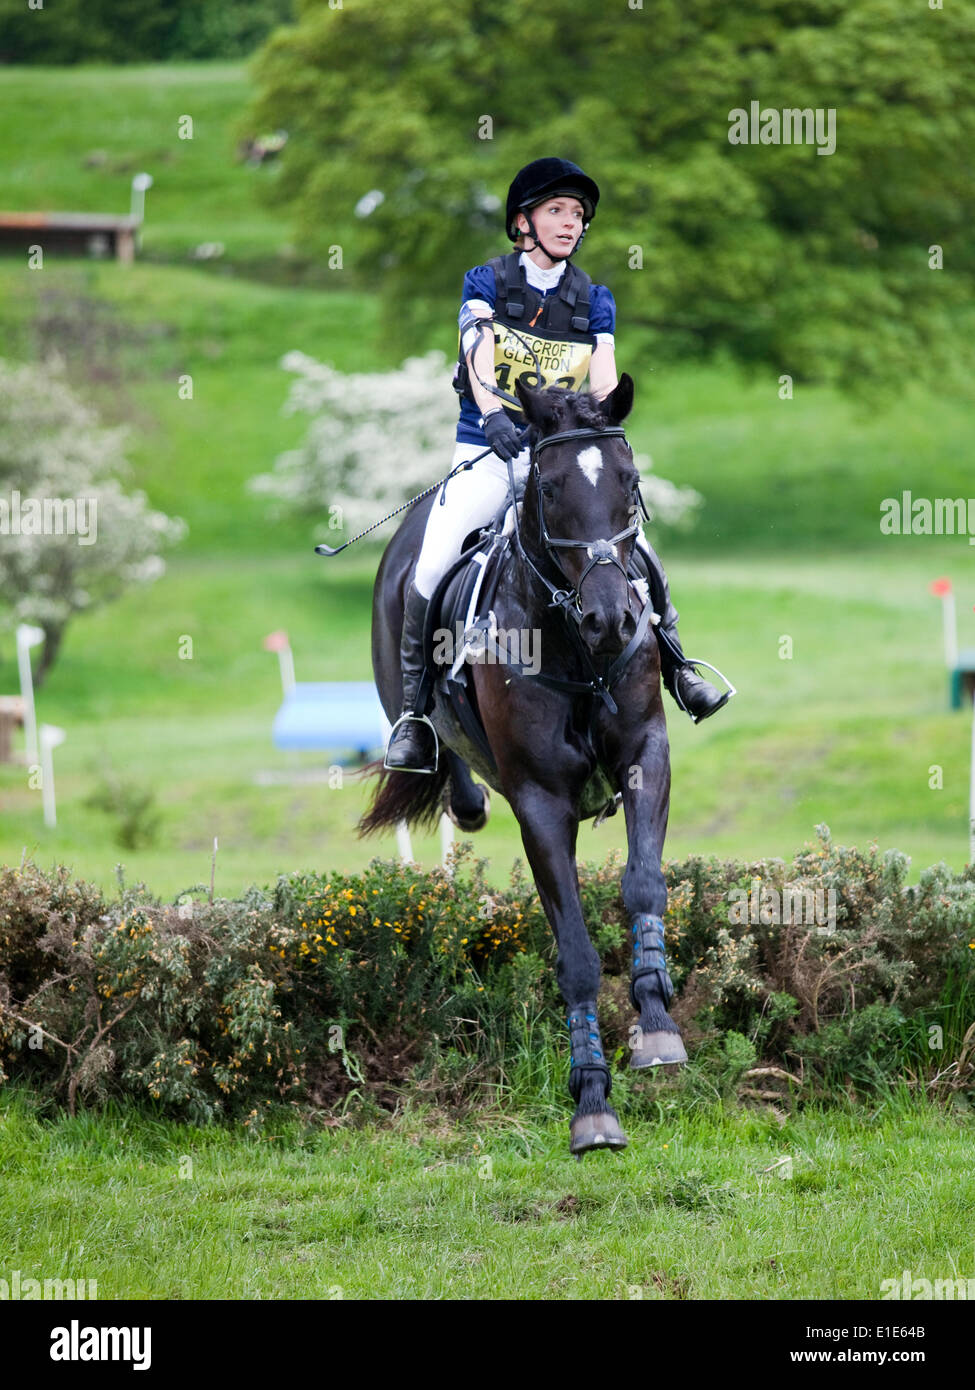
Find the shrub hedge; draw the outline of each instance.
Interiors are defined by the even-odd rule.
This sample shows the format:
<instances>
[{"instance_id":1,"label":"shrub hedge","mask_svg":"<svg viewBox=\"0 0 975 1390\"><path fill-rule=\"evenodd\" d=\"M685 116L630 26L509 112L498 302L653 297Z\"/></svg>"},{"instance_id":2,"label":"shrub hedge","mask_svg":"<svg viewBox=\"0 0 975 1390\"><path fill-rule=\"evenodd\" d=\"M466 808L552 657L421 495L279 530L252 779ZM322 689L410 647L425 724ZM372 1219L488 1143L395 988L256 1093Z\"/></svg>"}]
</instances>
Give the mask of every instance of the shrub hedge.
<instances>
[{"instance_id":1,"label":"shrub hedge","mask_svg":"<svg viewBox=\"0 0 975 1390\"><path fill-rule=\"evenodd\" d=\"M62 867L46 872L31 862L0 870L0 1080L15 1079L71 1109L125 1095L199 1122L227 1115L253 1124L280 1101L308 1111L346 1107L352 1098L387 1109L412 1092L463 1108L502 1096L568 1098L563 1006L556 987L554 939L520 861L503 891L490 886L469 842L463 842L445 871L374 859L362 874L293 874L235 900L213 900L199 887L164 905L143 886L121 887L112 900ZM668 863L667 953L676 992L672 1007L692 1054L689 1074L714 1092L791 1105L837 1092L862 1096L900 1080L965 1106L975 1087L975 869L955 874L943 863L924 870L917 885L906 885L907 856L833 846L827 827L818 827L819 840L793 857L745 863L698 858ZM623 1097L628 1096L627 1043L635 1017L628 1000L628 925L619 890L622 856L616 851L603 864L580 867L585 916L602 962L601 1024ZM783 893L806 889L805 922L779 921ZM809 920L816 892L829 920Z\"/></svg>"}]
</instances>

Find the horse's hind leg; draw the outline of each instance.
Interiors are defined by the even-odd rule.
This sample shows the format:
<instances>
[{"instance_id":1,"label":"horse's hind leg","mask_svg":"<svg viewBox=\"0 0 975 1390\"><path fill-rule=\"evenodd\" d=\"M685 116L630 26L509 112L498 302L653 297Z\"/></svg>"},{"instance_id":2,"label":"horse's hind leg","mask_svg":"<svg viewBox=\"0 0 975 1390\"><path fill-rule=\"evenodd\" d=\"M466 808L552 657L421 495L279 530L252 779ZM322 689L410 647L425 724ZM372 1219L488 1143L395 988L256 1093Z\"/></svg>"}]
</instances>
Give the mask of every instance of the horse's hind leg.
<instances>
[{"instance_id":1,"label":"horse's hind leg","mask_svg":"<svg viewBox=\"0 0 975 1390\"><path fill-rule=\"evenodd\" d=\"M569 1090L577 1106L570 1122L570 1152L580 1156L591 1149L620 1149L627 1142L609 1099L612 1081L600 1038L595 1002L599 986L600 961L586 929L579 891L575 852L578 823L566 796L550 792L529 783L509 795L520 824L523 841L544 910L555 935L558 951L557 979L566 1006L571 1048Z\"/></svg>"},{"instance_id":2,"label":"horse's hind leg","mask_svg":"<svg viewBox=\"0 0 975 1390\"><path fill-rule=\"evenodd\" d=\"M490 799L488 787L474 782L467 764L452 750L443 748L448 764L450 778L444 801L444 809L452 821L462 830L469 833L484 828L490 812Z\"/></svg>"}]
</instances>

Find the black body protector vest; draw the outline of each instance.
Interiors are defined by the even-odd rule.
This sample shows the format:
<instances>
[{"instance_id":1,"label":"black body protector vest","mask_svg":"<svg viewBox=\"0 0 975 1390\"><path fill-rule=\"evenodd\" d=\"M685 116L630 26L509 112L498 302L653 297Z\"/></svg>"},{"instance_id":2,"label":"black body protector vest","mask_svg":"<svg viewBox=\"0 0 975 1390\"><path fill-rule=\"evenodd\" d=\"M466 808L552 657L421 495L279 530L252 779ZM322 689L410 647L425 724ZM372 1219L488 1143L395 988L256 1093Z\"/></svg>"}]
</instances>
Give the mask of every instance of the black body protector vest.
<instances>
[{"instance_id":1,"label":"black body protector vest","mask_svg":"<svg viewBox=\"0 0 975 1390\"><path fill-rule=\"evenodd\" d=\"M496 294L493 323L495 343L495 377L498 388L513 395L517 379L533 390L555 385L578 391L587 376L593 348L589 329L591 278L569 261L556 292L545 297L528 284L518 250L506 255L494 257L487 263L495 274ZM467 365L460 349L455 384L458 390L471 398ZM503 409L519 425L526 423L520 406L503 401ZM537 356L542 375L540 380L532 352Z\"/></svg>"}]
</instances>

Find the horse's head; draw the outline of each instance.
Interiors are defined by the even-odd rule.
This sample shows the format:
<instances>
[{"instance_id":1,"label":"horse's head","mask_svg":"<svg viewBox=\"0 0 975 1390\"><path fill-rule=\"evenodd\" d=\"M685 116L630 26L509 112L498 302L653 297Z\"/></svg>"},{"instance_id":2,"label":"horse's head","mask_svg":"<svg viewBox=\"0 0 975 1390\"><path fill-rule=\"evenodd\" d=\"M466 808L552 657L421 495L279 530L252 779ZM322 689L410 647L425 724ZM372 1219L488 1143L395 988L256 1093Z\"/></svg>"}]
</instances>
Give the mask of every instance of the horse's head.
<instances>
[{"instance_id":1,"label":"horse's head","mask_svg":"<svg viewBox=\"0 0 975 1390\"><path fill-rule=\"evenodd\" d=\"M557 387L535 392L518 381L515 386L526 417L532 428L532 466L525 492L522 525L523 544L534 561L556 567L577 593L581 615L579 631L594 656L611 657L623 650L636 628L625 569L640 517L639 474L619 424L628 416L633 400L633 380L624 372L615 390L601 402L589 394L577 394Z\"/></svg>"}]
</instances>

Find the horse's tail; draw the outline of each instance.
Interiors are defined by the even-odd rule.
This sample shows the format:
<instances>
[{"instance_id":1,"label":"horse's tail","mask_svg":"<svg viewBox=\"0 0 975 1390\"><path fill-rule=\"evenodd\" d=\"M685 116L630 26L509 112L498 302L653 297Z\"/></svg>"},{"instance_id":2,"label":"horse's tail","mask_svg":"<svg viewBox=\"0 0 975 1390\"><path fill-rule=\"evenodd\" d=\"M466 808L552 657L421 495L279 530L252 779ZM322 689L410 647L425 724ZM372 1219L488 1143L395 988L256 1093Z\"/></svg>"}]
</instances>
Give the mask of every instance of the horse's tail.
<instances>
[{"instance_id":1,"label":"horse's tail","mask_svg":"<svg viewBox=\"0 0 975 1390\"><path fill-rule=\"evenodd\" d=\"M381 758L367 764L360 770L363 777L378 773L379 777L369 808L360 818L355 828L360 838L394 826L404 819L410 828L436 830L442 811L442 795L449 776L449 766L442 749L437 770L433 775L385 768Z\"/></svg>"}]
</instances>

